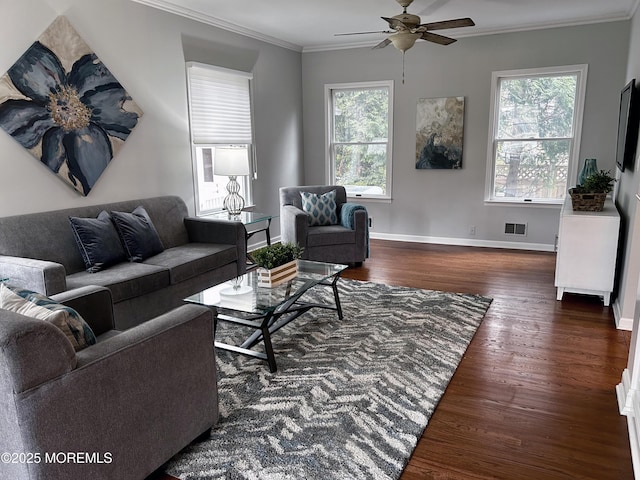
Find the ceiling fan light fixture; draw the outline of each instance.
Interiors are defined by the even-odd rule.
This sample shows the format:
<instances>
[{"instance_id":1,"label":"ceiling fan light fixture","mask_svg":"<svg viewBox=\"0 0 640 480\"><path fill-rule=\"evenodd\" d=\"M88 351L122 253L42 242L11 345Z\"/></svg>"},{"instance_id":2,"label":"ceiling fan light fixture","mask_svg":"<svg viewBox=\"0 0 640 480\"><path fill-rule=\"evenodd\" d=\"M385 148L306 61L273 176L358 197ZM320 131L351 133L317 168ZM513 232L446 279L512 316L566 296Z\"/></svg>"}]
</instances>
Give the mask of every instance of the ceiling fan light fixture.
<instances>
[{"instance_id":1,"label":"ceiling fan light fixture","mask_svg":"<svg viewBox=\"0 0 640 480\"><path fill-rule=\"evenodd\" d=\"M413 0L396 0L397 3L401 5L405 9L413 3Z\"/></svg>"},{"instance_id":2,"label":"ceiling fan light fixture","mask_svg":"<svg viewBox=\"0 0 640 480\"><path fill-rule=\"evenodd\" d=\"M415 42L421 37L421 33L399 32L388 37L391 42L395 48L403 52L403 53L414 46Z\"/></svg>"}]
</instances>

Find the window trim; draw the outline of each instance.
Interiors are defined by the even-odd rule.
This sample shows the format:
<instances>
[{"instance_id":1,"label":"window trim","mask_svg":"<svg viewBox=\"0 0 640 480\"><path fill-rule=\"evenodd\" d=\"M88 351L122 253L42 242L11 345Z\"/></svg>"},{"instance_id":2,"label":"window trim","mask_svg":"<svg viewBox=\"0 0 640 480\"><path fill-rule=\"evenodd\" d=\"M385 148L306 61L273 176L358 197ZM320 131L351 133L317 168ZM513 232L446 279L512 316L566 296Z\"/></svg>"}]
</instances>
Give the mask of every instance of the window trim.
<instances>
[{"instance_id":1,"label":"window trim","mask_svg":"<svg viewBox=\"0 0 640 480\"><path fill-rule=\"evenodd\" d=\"M195 216L203 216L222 211L222 208L206 209L200 209L200 195L198 154L197 150L209 148L214 149L221 146L234 145L246 145L248 149L250 171L250 175L237 180L244 186L246 207L253 205L253 180L257 178L257 166L255 144L254 86L254 76L252 72L231 69L215 65L192 61L187 61L185 65L187 92L187 101L190 145L192 164L192 177L194 192ZM234 144L224 143L195 142L192 124L192 104L191 100L192 94L191 76L190 71L192 67L199 68L236 76L246 79L248 83L250 126L250 143L238 143Z\"/></svg>"},{"instance_id":2,"label":"window trim","mask_svg":"<svg viewBox=\"0 0 640 480\"><path fill-rule=\"evenodd\" d=\"M577 177L579 162L584 109L586 96L588 65L584 64L511 70L493 72L491 82L490 109L487 149L487 163L485 183L485 204L529 205L546 206L560 205L564 203L564 199L533 199L498 197L493 197L495 174L495 164L496 136L499 112L498 103L499 99L498 95L500 79L508 78L527 78L539 76L550 76L566 74L577 74L573 129L573 139L571 143L567 175L567 190Z\"/></svg>"},{"instance_id":3,"label":"window trim","mask_svg":"<svg viewBox=\"0 0 640 480\"><path fill-rule=\"evenodd\" d=\"M370 88L387 87L389 92L388 109L387 157L386 162L386 194L381 195L369 194L364 194L348 195L348 199L368 200L391 201L392 197L393 149L394 86L394 80L382 80L380 81L354 82L345 83L325 84L325 175L327 184L334 184L333 145L333 110L332 105L333 91L338 90L353 90ZM367 144L376 142L367 142Z\"/></svg>"}]
</instances>

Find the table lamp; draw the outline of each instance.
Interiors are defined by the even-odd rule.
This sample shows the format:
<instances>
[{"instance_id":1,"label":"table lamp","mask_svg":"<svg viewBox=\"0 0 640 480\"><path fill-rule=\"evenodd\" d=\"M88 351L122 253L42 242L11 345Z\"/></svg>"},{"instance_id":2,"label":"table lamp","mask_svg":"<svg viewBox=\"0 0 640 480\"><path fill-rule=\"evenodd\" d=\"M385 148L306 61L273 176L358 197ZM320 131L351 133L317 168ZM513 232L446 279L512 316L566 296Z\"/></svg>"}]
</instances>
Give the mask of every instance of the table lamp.
<instances>
[{"instance_id":1,"label":"table lamp","mask_svg":"<svg viewBox=\"0 0 640 480\"><path fill-rule=\"evenodd\" d=\"M215 150L214 167L214 175L229 176L229 181L226 187L228 194L224 199L223 203L224 207L230 215L236 215L240 214L245 205L245 201L239 193L240 189L240 184L236 181L237 176L245 176L250 174L248 156L248 150L245 148L223 147L217 147Z\"/></svg>"}]
</instances>

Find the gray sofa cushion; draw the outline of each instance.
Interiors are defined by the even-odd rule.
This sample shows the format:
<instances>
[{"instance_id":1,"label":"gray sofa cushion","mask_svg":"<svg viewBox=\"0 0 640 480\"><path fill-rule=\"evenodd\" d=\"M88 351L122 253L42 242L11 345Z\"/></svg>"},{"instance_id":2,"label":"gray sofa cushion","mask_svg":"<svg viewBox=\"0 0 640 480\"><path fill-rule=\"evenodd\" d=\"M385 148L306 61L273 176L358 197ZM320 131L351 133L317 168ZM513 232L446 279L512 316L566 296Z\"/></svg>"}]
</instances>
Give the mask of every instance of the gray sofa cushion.
<instances>
[{"instance_id":1,"label":"gray sofa cushion","mask_svg":"<svg viewBox=\"0 0 640 480\"><path fill-rule=\"evenodd\" d=\"M330 225L332 226L313 227L309 227L307 239L307 246L311 247L327 245L337 245L352 244L356 242L356 232L340 225Z\"/></svg>"},{"instance_id":2,"label":"gray sofa cushion","mask_svg":"<svg viewBox=\"0 0 640 480\"><path fill-rule=\"evenodd\" d=\"M168 268L170 276L170 281L172 285L195 277L199 275L216 269L222 266L235 262L237 259L237 250L235 246L215 244L197 243L188 244L168 249L159 254L149 258L142 264Z\"/></svg>"},{"instance_id":3,"label":"gray sofa cushion","mask_svg":"<svg viewBox=\"0 0 640 480\"><path fill-rule=\"evenodd\" d=\"M170 285L169 269L148 264L134 263L120 263L98 273L78 272L67 277L67 288L76 288L89 285L96 285L108 287L111 291L114 303L116 303L153 292Z\"/></svg>"}]
</instances>

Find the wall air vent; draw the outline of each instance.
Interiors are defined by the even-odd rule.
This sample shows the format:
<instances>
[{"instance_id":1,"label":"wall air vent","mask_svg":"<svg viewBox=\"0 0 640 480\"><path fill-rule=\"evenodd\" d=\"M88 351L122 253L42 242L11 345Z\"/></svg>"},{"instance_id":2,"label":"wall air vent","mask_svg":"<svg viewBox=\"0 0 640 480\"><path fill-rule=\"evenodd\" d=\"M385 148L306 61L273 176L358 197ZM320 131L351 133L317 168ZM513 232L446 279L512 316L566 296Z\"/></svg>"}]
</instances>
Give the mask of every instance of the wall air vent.
<instances>
[{"instance_id":1,"label":"wall air vent","mask_svg":"<svg viewBox=\"0 0 640 480\"><path fill-rule=\"evenodd\" d=\"M507 235L517 235L526 236L527 232L527 224L519 223L505 223L505 227L504 232Z\"/></svg>"}]
</instances>

